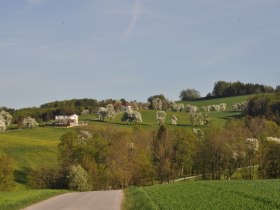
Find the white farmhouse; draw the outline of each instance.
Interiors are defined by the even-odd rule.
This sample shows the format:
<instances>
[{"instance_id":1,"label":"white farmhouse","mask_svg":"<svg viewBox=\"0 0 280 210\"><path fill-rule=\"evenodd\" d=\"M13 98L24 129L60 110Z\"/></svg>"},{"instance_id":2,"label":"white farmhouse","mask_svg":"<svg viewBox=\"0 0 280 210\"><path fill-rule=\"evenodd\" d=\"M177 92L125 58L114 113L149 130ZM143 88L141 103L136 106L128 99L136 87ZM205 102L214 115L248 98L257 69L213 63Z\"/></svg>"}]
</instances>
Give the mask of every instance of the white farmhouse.
<instances>
[{"instance_id":1,"label":"white farmhouse","mask_svg":"<svg viewBox=\"0 0 280 210\"><path fill-rule=\"evenodd\" d=\"M133 111L133 110L132 106L128 105L124 107L124 110L128 112Z\"/></svg>"},{"instance_id":2,"label":"white farmhouse","mask_svg":"<svg viewBox=\"0 0 280 210\"><path fill-rule=\"evenodd\" d=\"M61 115L55 116L55 125L64 126L71 126L69 127L77 126L79 125L78 116L79 115L73 114L71 115Z\"/></svg>"}]
</instances>

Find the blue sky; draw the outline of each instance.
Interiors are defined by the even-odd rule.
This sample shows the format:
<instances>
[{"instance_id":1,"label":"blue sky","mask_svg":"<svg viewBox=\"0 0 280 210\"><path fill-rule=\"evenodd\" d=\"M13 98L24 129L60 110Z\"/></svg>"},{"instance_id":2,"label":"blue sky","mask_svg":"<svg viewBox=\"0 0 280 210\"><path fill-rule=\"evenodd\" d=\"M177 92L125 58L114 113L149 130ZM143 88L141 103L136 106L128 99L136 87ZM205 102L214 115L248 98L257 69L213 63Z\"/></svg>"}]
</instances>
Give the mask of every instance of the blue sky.
<instances>
[{"instance_id":1,"label":"blue sky","mask_svg":"<svg viewBox=\"0 0 280 210\"><path fill-rule=\"evenodd\" d=\"M0 85L1 91L0 106L17 107L37 106L46 102L75 98L117 99L124 98L131 100L146 101L149 96L161 93L173 100L177 100L180 90L188 88L196 88L204 95L211 91L215 82L219 80L260 83L275 86L280 84L280 0L274 0L166 0L0 0Z\"/></svg>"}]
</instances>

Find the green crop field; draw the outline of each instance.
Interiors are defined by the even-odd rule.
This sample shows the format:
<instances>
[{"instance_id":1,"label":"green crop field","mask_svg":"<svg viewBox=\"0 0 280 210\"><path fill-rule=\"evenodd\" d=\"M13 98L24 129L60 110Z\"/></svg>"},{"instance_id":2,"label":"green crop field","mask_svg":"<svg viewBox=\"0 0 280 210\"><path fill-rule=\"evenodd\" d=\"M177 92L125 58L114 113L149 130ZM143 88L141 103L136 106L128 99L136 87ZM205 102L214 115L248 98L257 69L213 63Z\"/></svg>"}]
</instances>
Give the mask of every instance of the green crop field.
<instances>
[{"instance_id":1,"label":"green crop field","mask_svg":"<svg viewBox=\"0 0 280 210\"><path fill-rule=\"evenodd\" d=\"M180 183L159 185L139 188L135 187L132 187L125 190L125 194L126 200L123 206L123 210L142 210L146 209L157 210L170 210L174 209L179 210L193 209L229 210L268 209L280 209L280 180L268 180L246 181L192 181Z\"/></svg>"},{"instance_id":2,"label":"green crop field","mask_svg":"<svg viewBox=\"0 0 280 210\"><path fill-rule=\"evenodd\" d=\"M39 201L46 199L53 196L68 192L69 191L63 190L21 190L23 191L4 192L0 192L0 209L3 210L18 210L28 206Z\"/></svg>"}]
</instances>

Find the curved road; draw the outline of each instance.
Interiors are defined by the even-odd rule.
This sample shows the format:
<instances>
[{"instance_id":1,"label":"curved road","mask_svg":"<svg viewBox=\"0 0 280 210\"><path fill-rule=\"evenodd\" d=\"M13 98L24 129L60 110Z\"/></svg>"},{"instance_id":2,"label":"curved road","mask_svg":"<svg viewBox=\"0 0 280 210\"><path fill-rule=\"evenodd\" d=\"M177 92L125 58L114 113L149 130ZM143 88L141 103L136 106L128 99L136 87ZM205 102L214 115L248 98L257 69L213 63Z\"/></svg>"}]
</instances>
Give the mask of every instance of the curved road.
<instances>
[{"instance_id":1,"label":"curved road","mask_svg":"<svg viewBox=\"0 0 280 210\"><path fill-rule=\"evenodd\" d=\"M57 196L25 208L24 210L120 210L121 206L122 194L122 190L116 190L114 191L103 191L85 192L81 192L69 193L62 195Z\"/></svg>"}]
</instances>

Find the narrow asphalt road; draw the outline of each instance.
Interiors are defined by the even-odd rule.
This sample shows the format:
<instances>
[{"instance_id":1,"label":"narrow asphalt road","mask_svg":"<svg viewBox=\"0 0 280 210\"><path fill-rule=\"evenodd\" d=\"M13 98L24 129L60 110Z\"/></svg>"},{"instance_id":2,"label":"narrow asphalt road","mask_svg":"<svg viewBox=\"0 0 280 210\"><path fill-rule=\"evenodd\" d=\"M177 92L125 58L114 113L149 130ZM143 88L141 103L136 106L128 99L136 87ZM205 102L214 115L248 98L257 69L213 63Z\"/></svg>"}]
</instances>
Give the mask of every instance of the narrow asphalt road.
<instances>
[{"instance_id":1,"label":"narrow asphalt road","mask_svg":"<svg viewBox=\"0 0 280 210\"><path fill-rule=\"evenodd\" d=\"M69 193L62 195L57 196L25 208L24 210L121 210L122 190L116 190L114 191L103 191L85 192L81 192Z\"/></svg>"}]
</instances>

